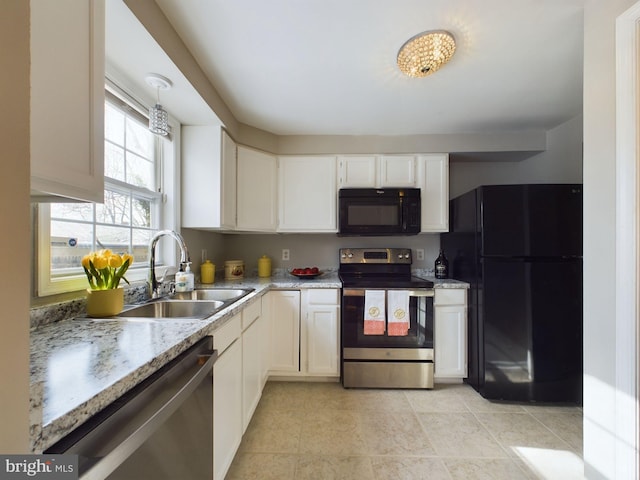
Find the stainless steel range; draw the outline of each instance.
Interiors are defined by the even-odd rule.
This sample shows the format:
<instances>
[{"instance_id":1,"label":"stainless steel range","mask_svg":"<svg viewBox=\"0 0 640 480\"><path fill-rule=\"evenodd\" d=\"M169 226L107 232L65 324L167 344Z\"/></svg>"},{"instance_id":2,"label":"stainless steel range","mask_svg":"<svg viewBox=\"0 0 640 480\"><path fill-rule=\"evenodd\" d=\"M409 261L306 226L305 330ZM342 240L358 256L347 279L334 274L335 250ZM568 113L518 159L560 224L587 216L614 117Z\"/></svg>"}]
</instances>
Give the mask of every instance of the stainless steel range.
<instances>
[{"instance_id":1,"label":"stainless steel range","mask_svg":"<svg viewBox=\"0 0 640 480\"><path fill-rule=\"evenodd\" d=\"M341 379L344 387L378 388L433 388L433 282L413 276L411 272L412 254L409 248L344 248L340 250L340 263L339 274L342 284L341 315Z\"/></svg>"}]
</instances>

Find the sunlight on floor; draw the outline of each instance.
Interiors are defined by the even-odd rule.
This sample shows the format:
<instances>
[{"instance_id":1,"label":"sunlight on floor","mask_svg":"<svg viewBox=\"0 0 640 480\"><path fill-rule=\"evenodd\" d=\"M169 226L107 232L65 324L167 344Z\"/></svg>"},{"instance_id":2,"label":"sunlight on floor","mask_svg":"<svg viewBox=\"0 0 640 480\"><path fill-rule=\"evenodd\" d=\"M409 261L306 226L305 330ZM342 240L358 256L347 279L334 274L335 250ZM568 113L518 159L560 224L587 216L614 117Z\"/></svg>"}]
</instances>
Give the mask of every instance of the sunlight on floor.
<instances>
[{"instance_id":1,"label":"sunlight on floor","mask_svg":"<svg viewBox=\"0 0 640 480\"><path fill-rule=\"evenodd\" d=\"M525 464L541 478L547 480L580 480L584 479L584 467L583 460L577 455L569 451L539 448L523 447L512 447L512 449Z\"/></svg>"}]
</instances>

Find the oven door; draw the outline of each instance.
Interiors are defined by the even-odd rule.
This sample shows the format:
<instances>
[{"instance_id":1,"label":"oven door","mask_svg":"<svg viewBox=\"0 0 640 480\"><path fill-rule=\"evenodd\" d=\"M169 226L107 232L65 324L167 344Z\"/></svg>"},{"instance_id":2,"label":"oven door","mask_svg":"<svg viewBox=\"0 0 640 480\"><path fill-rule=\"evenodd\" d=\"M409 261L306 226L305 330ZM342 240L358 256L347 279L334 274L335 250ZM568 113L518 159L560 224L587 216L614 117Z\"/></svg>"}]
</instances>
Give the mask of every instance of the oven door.
<instances>
[{"instance_id":1,"label":"oven door","mask_svg":"<svg viewBox=\"0 0 640 480\"><path fill-rule=\"evenodd\" d=\"M343 349L424 349L433 350L433 299L434 293L432 289L410 290L409 310L410 316L408 334L404 336L389 336L386 331L381 335L369 335L364 333L364 319L365 289L355 288L344 288L342 295L342 343ZM393 289L384 289L385 292ZM403 355L399 351L397 355Z\"/></svg>"},{"instance_id":2,"label":"oven door","mask_svg":"<svg viewBox=\"0 0 640 480\"><path fill-rule=\"evenodd\" d=\"M391 336L386 333L379 335L364 334L365 289L343 288L341 317L342 321L342 345L341 380L344 388L433 388L434 357L433 342L433 289L410 290L409 308L410 316L408 333L404 336Z\"/></svg>"}]
</instances>

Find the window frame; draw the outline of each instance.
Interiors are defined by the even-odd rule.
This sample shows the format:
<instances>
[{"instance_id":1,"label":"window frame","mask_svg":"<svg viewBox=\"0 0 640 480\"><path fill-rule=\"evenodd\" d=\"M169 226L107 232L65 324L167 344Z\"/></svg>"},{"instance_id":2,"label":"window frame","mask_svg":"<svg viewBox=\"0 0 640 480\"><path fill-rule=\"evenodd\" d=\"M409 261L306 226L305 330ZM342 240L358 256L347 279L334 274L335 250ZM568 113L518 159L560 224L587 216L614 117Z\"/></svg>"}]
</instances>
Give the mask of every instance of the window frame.
<instances>
[{"instance_id":1,"label":"window frame","mask_svg":"<svg viewBox=\"0 0 640 480\"><path fill-rule=\"evenodd\" d=\"M169 121L171 132L170 138L155 136L156 168L156 192L151 194L148 190L104 176L104 190L135 192L145 197L156 199L158 208L156 218L158 223L153 230L174 229L179 222L179 150L180 146L179 125L170 115ZM84 290L88 287L86 276L81 270L78 274L56 278L51 276L51 253L50 248L51 236L50 227L51 223L50 204L36 204L35 216L36 230L36 259L35 266L37 281L34 286L36 297L41 297ZM105 90L129 106L140 116L147 116L148 109L133 95L108 78L105 79ZM127 271L126 278L131 284L145 282L148 276L148 267L144 265L135 265ZM164 259L173 258L176 254L176 247L165 242L157 251L157 264L162 265Z\"/></svg>"}]
</instances>

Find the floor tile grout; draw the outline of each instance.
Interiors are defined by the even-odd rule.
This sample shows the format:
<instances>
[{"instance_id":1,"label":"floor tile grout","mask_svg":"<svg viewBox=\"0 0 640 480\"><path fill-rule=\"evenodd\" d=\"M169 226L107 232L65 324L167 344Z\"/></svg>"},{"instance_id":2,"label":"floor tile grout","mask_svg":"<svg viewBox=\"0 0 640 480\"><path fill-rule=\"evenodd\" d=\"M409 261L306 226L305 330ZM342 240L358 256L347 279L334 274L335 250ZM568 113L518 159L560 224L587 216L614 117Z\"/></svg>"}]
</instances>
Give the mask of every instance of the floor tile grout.
<instances>
[{"instance_id":1,"label":"floor tile grout","mask_svg":"<svg viewBox=\"0 0 640 480\"><path fill-rule=\"evenodd\" d=\"M327 478L374 478L378 480L390 478L425 478L422 469L432 469L428 478L452 480L472 478L480 472L492 471L495 479L538 478L523 457L514 453L486 423L488 414L497 421L496 428L505 428L498 419L504 413L503 421L522 418L527 426L536 425L535 432L543 432L542 437L552 439L551 444L564 444L569 452L574 452L574 445L555 432L528 408L488 402L466 385L443 386L431 391L345 390L338 384L291 384L274 382L267 385L261 401L243 439L242 444L229 473L228 479L266 479L284 465L291 470L281 472L272 478L287 479L321 478L320 472L330 471ZM461 441L471 449L457 454L451 450L452 442ZM573 422L580 409L568 409L569 422ZM465 417L473 419L475 426L466 426ZM527 444L526 438L521 446L534 448L537 442ZM425 418L437 422L429 427L424 424ZM370 414L379 416L380 423L372 422ZM455 428L450 433L447 422L453 420ZM318 431L311 431L309 421L314 421ZM543 447L544 453L553 452L553 446ZM484 439L490 439L490 445L477 445ZM405 453L399 453L403 445L410 447ZM555 415L562 415L563 411L549 411ZM342 425L334 425L335 421L348 422ZM377 432L386 439L374 438ZM581 430L581 423L574 428Z\"/></svg>"}]
</instances>

